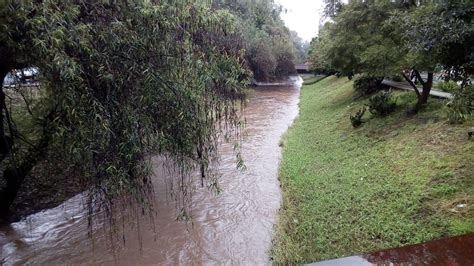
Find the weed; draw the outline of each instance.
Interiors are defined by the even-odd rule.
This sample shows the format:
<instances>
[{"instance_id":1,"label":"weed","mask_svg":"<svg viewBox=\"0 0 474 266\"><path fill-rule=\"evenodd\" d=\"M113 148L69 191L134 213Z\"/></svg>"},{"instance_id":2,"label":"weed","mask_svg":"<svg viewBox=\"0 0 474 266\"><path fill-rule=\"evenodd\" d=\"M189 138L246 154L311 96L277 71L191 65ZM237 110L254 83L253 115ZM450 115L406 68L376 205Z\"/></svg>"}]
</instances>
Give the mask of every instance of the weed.
<instances>
[{"instance_id":1,"label":"weed","mask_svg":"<svg viewBox=\"0 0 474 266\"><path fill-rule=\"evenodd\" d=\"M392 92L390 91L383 91L374 96L372 96L369 100L368 106L369 108L369 112L377 116L382 116L380 117L386 116L394 111L397 105L397 99L392 96Z\"/></svg>"},{"instance_id":2,"label":"weed","mask_svg":"<svg viewBox=\"0 0 474 266\"><path fill-rule=\"evenodd\" d=\"M366 110L366 108L364 107L360 109L353 115L351 114L350 116L350 120L353 127L356 128L360 127L361 126L363 122L362 118Z\"/></svg>"}]
</instances>

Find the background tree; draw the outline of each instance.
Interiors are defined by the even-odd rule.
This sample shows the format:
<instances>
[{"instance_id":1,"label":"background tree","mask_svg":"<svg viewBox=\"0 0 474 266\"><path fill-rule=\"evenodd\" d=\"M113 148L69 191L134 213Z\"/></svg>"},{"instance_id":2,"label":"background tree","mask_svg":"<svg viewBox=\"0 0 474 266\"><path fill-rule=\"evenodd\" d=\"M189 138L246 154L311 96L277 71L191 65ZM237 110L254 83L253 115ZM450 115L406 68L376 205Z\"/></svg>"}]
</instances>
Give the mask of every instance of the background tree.
<instances>
[{"instance_id":1,"label":"background tree","mask_svg":"<svg viewBox=\"0 0 474 266\"><path fill-rule=\"evenodd\" d=\"M291 39L293 43L294 48L296 49L295 54L295 61L298 63L304 63L308 60L308 56L310 47L310 43L306 41L305 41L300 37L298 36L297 32L293 31L290 32L291 36Z\"/></svg>"},{"instance_id":2,"label":"background tree","mask_svg":"<svg viewBox=\"0 0 474 266\"><path fill-rule=\"evenodd\" d=\"M274 0L260 0L256 1L244 0L219 0L212 2L215 9L227 9L237 17L240 31L243 37L245 46L247 63L252 71L256 80L265 81L284 78L291 74L295 73L294 63L298 58L298 47L296 47L290 32L280 17L282 11L282 7L274 3Z\"/></svg>"},{"instance_id":3,"label":"background tree","mask_svg":"<svg viewBox=\"0 0 474 266\"><path fill-rule=\"evenodd\" d=\"M342 74L364 73L374 76L392 76L401 73L411 85L417 94L418 100L414 109L415 111L423 107L427 102L433 83L434 70L439 66L447 70L454 70L458 72L461 68L467 73L472 71L472 44L472 5L466 2L448 1L441 3L406 1L350 1L350 3L339 8L336 16L323 28L319 40L313 44L312 51L313 64L317 66L319 62L333 67ZM422 86L421 92L417 87L408 74L409 69L415 75L416 79ZM426 79L422 78L421 71L427 72Z\"/></svg>"},{"instance_id":4,"label":"background tree","mask_svg":"<svg viewBox=\"0 0 474 266\"><path fill-rule=\"evenodd\" d=\"M338 0L324 0L325 6L324 12L325 18L329 18L337 16L336 15L342 7L342 1Z\"/></svg>"},{"instance_id":5,"label":"background tree","mask_svg":"<svg viewBox=\"0 0 474 266\"><path fill-rule=\"evenodd\" d=\"M391 24L385 23L396 5L389 2L379 2L372 4L365 2L354 2L350 4L342 6L338 14L334 19L334 22L328 22L321 31L320 38L314 43L312 54L319 54L320 60L332 66L343 75L350 75L353 73L359 73L370 72L371 74L381 76L398 71L400 67L400 60L403 60L403 48L397 47L397 42L398 36Z\"/></svg>"},{"instance_id":6,"label":"background tree","mask_svg":"<svg viewBox=\"0 0 474 266\"><path fill-rule=\"evenodd\" d=\"M438 64L442 66L444 70L448 72L448 77L461 81L467 82L468 76L474 74L474 49L472 45L474 41L474 26L473 28L474 6L468 1L444 1L437 4L428 4L417 6L412 3L411 8L408 12L402 13L398 22L403 29L409 29L403 32L406 40L406 45L418 58L429 58L435 62L428 62L428 64L434 65Z\"/></svg>"},{"instance_id":7,"label":"background tree","mask_svg":"<svg viewBox=\"0 0 474 266\"><path fill-rule=\"evenodd\" d=\"M327 23L319 32L319 36L312 39L311 46L308 57L311 64L312 71L313 71L319 74L330 75L337 74L335 68L331 65L330 58L325 57L328 54L327 49L329 49L330 45L331 38L327 36L330 32L329 28L332 24Z\"/></svg>"}]
</instances>

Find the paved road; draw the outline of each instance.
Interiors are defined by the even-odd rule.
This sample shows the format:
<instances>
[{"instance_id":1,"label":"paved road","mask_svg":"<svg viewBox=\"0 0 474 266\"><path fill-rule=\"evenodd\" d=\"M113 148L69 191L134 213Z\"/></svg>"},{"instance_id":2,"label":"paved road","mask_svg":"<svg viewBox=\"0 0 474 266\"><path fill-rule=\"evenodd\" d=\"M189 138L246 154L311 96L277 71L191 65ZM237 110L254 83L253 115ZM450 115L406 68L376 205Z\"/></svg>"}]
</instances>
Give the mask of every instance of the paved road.
<instances>
[{"instance_id":1,"label":"paved road","mask_svg":"<svg viewBox=\"0 0 474 266\"><path fill-rule=\"evenodd\" d=\"M397 82L385 79L382 82L382 84L395 88L399 89L412 91L414 90L412 86L406 82ZM433 89L430 91L430 95L440 98L451 99L454 97L451 93L434 90ZM419 89L421 93L422 88L419 88Z\"/></svg>"}]
</instances>

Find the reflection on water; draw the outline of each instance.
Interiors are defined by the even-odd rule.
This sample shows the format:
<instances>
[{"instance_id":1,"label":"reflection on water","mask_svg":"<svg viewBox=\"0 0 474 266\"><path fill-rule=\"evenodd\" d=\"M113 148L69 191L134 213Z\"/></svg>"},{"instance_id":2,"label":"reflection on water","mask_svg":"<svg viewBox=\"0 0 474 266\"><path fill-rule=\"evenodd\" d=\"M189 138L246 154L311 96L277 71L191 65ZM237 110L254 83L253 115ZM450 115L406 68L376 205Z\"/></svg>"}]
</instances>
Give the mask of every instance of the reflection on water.
<instances>
[{"instance_id":1,"label":"reflection on water","mask_svg":"<svg viewBox=\"0 0 474 266\"><path fill-rule=\"evenodd\" d=\"M141 249L137 236L136 228L126 232L126 246L117 245L115 250L116 256L112 255L113 248L108 245L108 234L100 230L95 232L92 239L88 237L88 231L86 213L80 208L83 199L80 194L56 208L32 215L25 220L0 229L0 262L12 263L47 264L76 263L119 264L123 265L138 264L269 264L268 252L271 244L272 232L281 198L277 176L280 151L278 144L280 138L296 116L300 82L299 78L293 85L258 87L251 95L246 110L246 136L242 145L242 152L247 169L243 172L236 169L234 152L230 144L222 145L220 167L222 175L219 183L224 192L217 196L205 189L196 190L193 194L192 211L192 225L176 221L175 205L169 198L159 160L155 159L156 173L154 180L158 214L154 222L157 233L153 233L149 219L145 217L139 218L141 234Z\"/></svg>"},{"instance_id":2,"label":"reflection on water","mask_svg":"<svg viewBox=\"0 0 474 266\"><path fill-rule=\"evenodd\" d=\"M351 265L369 266L370 265L474 265L474 233L470 233L465 235L437 240L419 244L403 247L387 250L380 251L361 256L355 256L309 264L313 266L328 266Z\"/></svg>"}]
</instances>

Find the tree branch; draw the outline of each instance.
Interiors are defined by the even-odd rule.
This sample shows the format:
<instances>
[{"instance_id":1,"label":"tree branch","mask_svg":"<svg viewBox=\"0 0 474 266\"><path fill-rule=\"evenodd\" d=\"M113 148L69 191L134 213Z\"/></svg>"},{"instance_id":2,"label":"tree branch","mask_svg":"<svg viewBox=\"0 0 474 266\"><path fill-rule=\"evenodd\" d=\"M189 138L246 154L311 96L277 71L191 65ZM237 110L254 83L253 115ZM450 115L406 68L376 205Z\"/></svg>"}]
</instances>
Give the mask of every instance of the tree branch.
<instances>
[{"instance_id":1,"label":"tree branch","mask_svg":"<svg viewBox=\"0 0 474 266\"><path fill-rule=\"evenodd\" d=\"M417 87L410 78L405 75L406 74L402 72L401 74L410 85L412 86L416 93L418 98L421 97L420 91L419 91Z\"/></svg>"},{"instance_id":2,"label":"tree branch","mask_svg":"<svg viewBox=\"0 0 474 266\"><path fill-rule=\"evenodd\" d=\"M26 156L19 165L10 166L3 170L3 176L6 182L6 186L0 189L0 217L8 217L10 205L13 203L20 187L26 177L37 163L44 158L47 152L47 149L50 143L52 135L49 131L49 123L53 120L53 116L57 110L51 110L48 115L47 114L42 122L43 134L35 147L31 147L25 152Z\"/></svg>"},{"instance_id":3,"label":"tree branch","mask_svg":"<svg viewBox=\"0 0 474 266\"><path fill-rule=\"evenodd\" d=\"M33 113L30 107L30 102L27 98L22 91L23 90L19 87L20 88L15 89L19 95L20 95L23 100L24 101L27 112L33 117L34 117Z\"/></svg>"},{"instance_id":4,"label":"tree branch","mask_svg":"<svg viewBox=\"0 0 474 266\"><path fill-rule=\"evenodd\" d=\"M415 69L413 69L414 72L418 80L421 84L423 86L425 86L425 82L426 83L422 78L419 72L420 71L418 71Z\"/></svg>"},{"instance_id":5,"label":"tree branch","mask_svg":"<svg viewBox=\"0 0 474 266\"><path fill-rule=\"evenodd\" d=\"M12 161L15 168L17 168L17 164L15 156L15 144L13 136L13 131L12 118L8 109L6 105L4 105L5 117L7 122L8 128L10 135L11 154Z\"/></svg>"},{"instance_id":6,"label":"tree branch","mask_svg":"<svg viewBox=\"0 0 474 266\"><path fill-rule=\"evenodd\" d=\"M5 96L6 96L3 90L3 87L0 87L0 162L9 154L11 147L10 143L5 133L6 129L5 128L4 123L7 118L4 115L4 110L6 110L6 105Z\"/></svg>"}]
</instances>

